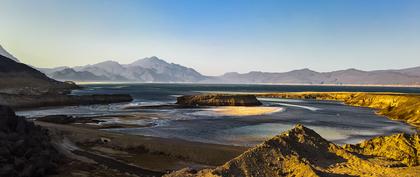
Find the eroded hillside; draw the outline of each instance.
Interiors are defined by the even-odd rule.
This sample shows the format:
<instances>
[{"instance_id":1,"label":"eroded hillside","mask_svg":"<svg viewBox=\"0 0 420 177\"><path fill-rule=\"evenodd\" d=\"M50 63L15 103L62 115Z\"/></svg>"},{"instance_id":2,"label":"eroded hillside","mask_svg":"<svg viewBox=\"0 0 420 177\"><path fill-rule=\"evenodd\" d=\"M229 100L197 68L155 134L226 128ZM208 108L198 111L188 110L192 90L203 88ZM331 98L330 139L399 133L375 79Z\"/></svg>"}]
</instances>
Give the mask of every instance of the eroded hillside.
<instances>
[{"instance_id":1,"label":"eroded hillside","mask_svg":"<svg viewBox=\"0 0 420 177\"><path fill-rule=\"evenodd\" d=\"M415 176L420 174L419 160L420 141L418 133L414 135L400 134L394 135L387 137L378 137L361 143L356 145L345 145L342 147L334 144L326 140L312 130L298 124L296 127L273 138L247 151L241 155L220 166L213 169L206 169L199 171L184 169L167 175L167 177L177 177L192 176L199 177L222 176L244 176L248 177L255 176L267 177L290 176ZM382 141L389 138L393 141Z\"/></svg>"}]
</instances>

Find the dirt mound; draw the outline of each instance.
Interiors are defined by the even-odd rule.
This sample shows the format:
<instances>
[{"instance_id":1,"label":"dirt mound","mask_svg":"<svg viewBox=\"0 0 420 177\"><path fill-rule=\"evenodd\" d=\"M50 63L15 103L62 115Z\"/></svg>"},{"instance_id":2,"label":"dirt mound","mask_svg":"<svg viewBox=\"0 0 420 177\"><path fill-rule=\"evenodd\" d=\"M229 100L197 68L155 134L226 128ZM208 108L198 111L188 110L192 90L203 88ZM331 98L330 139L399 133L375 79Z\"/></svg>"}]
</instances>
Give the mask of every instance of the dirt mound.
<instances>
[{"instance_id":1,"label":"dirt mound","mask_svg":"<svg viewBox=\"0 0 420 177\"><path fill-rule=\"evenodd\" d=\"M0 106L0 176L20 177L43 176L53 172L57 168L57 164L60 156L50 143L50 141L46 131L35 125L31 122L26 121L23 117L16 116L14 112L10 107Z\"/></svg>"},{"instance_id":2,"label":"dirt mound","mask_svg":"<svg viewBox=\"0 0 420 177\"><path fill-rule=\"evenodd\" d=\"M354 146L345 145L344 148L334 144L324 139L314 131L298 124L296 127L273 138L249 150L225 164L214 169L207 169L199 171L185 169L166 175L171 177L186 176L233 176L237 177L244 176L265 176L269 177L286 176L393 176L414 176L420 172L420 167L414 165L419 163L417 151L419 143L418 135L395 135L388 137L392 139L371 140ZM378 148L382 150L375 153ZM385 152L386 148L388 152L387 156ZM403 154L400 158L396 156ZM391 143L387 140L393 140ZM411 149L407 146L414 147ZM404 145L400 145L402 141Z\"/></svg>"},{"instance_id":3,"label":"dirt mound","mask_svg":"<svg viewBox=\"0 0 420 177\"><path fill-rule=\"evenodd\" d=\"M201 95L186 96L182 96L177 98L177 103L178 105L189 106L258 106L263 104L259 101L257 99L254 95L240 95L218 94L199 94Z\"/></svg>"}]
</instances>

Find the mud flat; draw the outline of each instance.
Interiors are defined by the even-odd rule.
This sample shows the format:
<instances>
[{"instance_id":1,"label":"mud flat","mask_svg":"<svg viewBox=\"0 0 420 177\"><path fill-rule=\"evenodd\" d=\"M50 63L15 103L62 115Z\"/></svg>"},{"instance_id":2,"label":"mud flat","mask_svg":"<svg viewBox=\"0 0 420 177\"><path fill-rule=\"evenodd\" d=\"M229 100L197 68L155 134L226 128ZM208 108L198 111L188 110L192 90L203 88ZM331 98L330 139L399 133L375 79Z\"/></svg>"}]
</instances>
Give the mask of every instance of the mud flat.
<instances>
[{"instance_id":1,"label":"mud flat","mask_svg":"<svg viewBox=\"0 0 420 177\"><path fill-rule=\"evenodd\" d=\"M330 100L341 101L349 105L354 106L358 106L367 107L371 108L376 109L378 114L388 117L394 120L404 121L420 130L420 95L416 94L385 93L378 93L356 92L287 92L285 93L268 93L256 94L257 97L279 98L296 99L307 99Z\"/></svg>"},{"instance_id":2,"label":"mud flat","mask_svg":"<svg viewBox=\"0 0 420 177\"><path fill-rule=\"evenodd\" d=\"M83 154L74 151L76 150L95 155L102 156L118 161L121 164L129 164L141 169L159 173L166 173L170 171L177 170L189 166L199 168L210 167L220 165L244 152L247 148L243 147L220 145L192 142L174 139L168 139L142 136L121 134L100 130L93 128L68 124L61 124L39 121L35 121L36 124L48 129L51 133L54 140L58 145L69 152L68 158L81 156L92 160L92 157L87 157ZM72 173L91 174L90 170L99 175L103 175L101 171L105 169L98 169L91 164L83 162L79 160L69 160L68 164L62 166L58 171L62 174ZM122 170L118 173L123 176L128 171ZM93 160L96 163L105 166L107 164ZM111 169L119 170L112 166L105 167Z\"/></svg>"}]
</instances>

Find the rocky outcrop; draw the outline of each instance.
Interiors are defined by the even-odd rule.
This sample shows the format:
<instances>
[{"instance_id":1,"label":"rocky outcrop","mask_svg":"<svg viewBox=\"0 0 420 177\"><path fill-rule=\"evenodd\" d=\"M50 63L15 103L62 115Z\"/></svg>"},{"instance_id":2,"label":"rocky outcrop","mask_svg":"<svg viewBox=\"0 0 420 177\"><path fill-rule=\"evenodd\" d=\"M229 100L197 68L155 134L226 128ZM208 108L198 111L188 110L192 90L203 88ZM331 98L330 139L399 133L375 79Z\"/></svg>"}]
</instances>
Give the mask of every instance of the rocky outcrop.
<instances>
[{"instance_id":1,"label":"rocky outcrop","mask_svg":"<svg viewBox=\"0 0 420 177\"><path fill-rule=\"evenodd\" d=\"M126 94L102 95L84 95L80 96L70 95L21 95L1 94L0 92L0 104L9 106L15 108L26 108L37 107L60 106L82 105L99 104L103 104L123 102L129 102L133 100L131 96Z\"/></svg>"},{"instance_id":2,"label":"rocky outcrop","mask_svg":"<svg viewBox=\"0 0 420 177\"><path fill-rule=\"evenodd\" d=\"M219 94L199 94L201 95L183 96L177 98L177 102L176 104L184 106L258 106L262 104L260 101L258 101L254 95L239 95Z\"/></svg>"},{"instance_id":3,"label":"rocky outcrop","mask_svg":"<svg viewBox=\"0 0 420 177\"><path fill-rule=\"evenodd\" d=\"M23 117L16 116L12 109L4 106L0 106L0 176L19 177L44 176L48 174L53 173L57 166L60 156L51 144L46 131L40 127L35 125L31 122L26 121Z\"/></svg>"},{"instance_id":4,"label":"rocky outcrop","mask_svg":"<svg viewBox=\"0 0 420 177\"><path fill-rule=\"evenodd\" d=\"M344 148L349 151L368 156L379 156L384 157L398 161L408 166L416 166L420 165L420 138L419 134L410 135L401 133L389 136L382 136L371 139L355 145L345 145Z\"/></svg>"},{"instance_id":5,"label":"rocky outcrop","mask_svg":"<svg viewBox=\"0 0 420 177\"><path fill-rule=\"evenodd\" d=\"M420 95L412 94L386 93L377 93L355 92L297 92L295 93L281 93L259 94L256 96L263 97L281 98L300 99L309 99L328 100L332 100L341 101L349 105L355 106L359 106L368 107L376 109L378 114L386 116L392 119L404 121L420 129Z\"/></svg>"},{"instance_id":6,"label":"rocky outcrop","mask_svg":"<svg viewBox=\"0 0 420 177\"><path fill-rule=\"evenodd\" d=\"M312 130L298 124L296 127L273 138L249 150L219 167L197 171L189 169L185 169L166 175L168 177L194 176L201 177L219 176L228 177L249 177L254 176L265 177L294 176L416 176L420 171L418 154L417 153L420 149L420 141L417 135L394 135L381 140L377 139L370 140L357 145L345 145L341 147L326 140ZM402 141L406 145L399 145ZM410 140L406 141L408 136Z\"/></svg>"}]
</instances>

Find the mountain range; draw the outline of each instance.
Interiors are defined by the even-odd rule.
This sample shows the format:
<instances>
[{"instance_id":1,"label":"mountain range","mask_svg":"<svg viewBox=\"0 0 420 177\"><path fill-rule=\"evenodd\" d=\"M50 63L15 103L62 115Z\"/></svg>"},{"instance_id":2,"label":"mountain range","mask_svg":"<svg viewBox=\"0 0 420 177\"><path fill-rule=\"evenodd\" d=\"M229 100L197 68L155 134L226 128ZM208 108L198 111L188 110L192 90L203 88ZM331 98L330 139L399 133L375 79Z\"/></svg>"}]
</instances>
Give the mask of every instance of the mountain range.
<instances>
[{"instance_id":1,"label":"mountain range","mask_svg":"<svg viewBox=\"0 0 420 177\"><path fill-rule=\"evenodd\" d=\"M54 79L61 80L88 81L124 81L147 82L198 82L206 79L207 78L193 69L176 64L167 62L154 56L152 57L146 58L135 61L129 64L121 64L115 61L107 61L91 65L81 66L71 68L67 67L51 68L38 68L38 69Z\"/></svg>"},{"instance_id":2,"label":"mountain range","mask_svg":"<svg viewBox=\"0 0 420 177\"><path fill-rule=\"evenodd\" d=\"M384 70L366 71L354 69L350 69L327 72L319 72L308 69L303 69L286 72L266 72L254 71L247 73L230 72L220 76L205 76L193 69L176 64L167 62L156 57L150 57L138 60L130 64L123 64L113 61L107 61L91 65L81 66L71 68L67 67L63 67L48 69L39 69L52 78L59 80L88 81L97 81L150 82L177 82L200 83L235 83L239 84L243 83L250 84L255 83L262 84L266 83L275 84L339 84L386 85L420 85L420 67L395 70Z\"/></svg>"},{"instance_id":3,"label":"mountain range","mask_svg":"<svg viewBox=\"0 0 420 177\"><path fill-rule=\"evenodd\" d=\"M221 76L212 79L210 82L221 83L225 83L229 82L234 83L271 83L294 84L339 84L337 85L346 84L377 85L420 85L420 67L416 67L412 68L397 70L387 70L365 71L355 69L351 69L328 72L318 72L308 69L295 70L281 73L272 73L255 71L243 74L237 73L227 73Z\"/></svg>"},{"instance_id":4,"label":"mountain range","mask_svg":"<svg viewBox=\"0 0 420 177\"><path fill-rule=\"evenodd\" d=\"M420 67L401 69L366 71L355 69L350 69L327 72L319 72L308 69L303 69L286 72L267 72L255 71L244 73L230 72L220 76L206 76L201 74L195 70L175 63L169 63L164 60L154 56L140 59L128 64L121 64L115 61L109 60L95 64L73 67L41 68L35 68L51 78L62 81L86 81L109 82L157 82L180 83L211 83L254 84L252 83L261 84L335 84L339 85L344 84L379 85L420 85ZM14 57L0 46L0 55L4 56L16 62L20 61Z\"/></svg>"}]
</instances>

